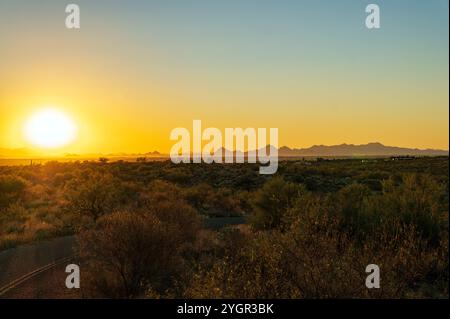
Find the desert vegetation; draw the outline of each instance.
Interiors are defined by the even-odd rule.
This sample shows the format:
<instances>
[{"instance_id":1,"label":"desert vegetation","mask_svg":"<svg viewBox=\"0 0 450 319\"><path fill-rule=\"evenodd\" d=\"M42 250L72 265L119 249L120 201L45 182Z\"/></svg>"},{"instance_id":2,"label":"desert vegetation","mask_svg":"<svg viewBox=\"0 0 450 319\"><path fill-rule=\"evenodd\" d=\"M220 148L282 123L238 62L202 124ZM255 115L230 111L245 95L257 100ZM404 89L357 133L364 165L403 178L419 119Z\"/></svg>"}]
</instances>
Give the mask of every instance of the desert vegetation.
<instances>
[{"instance_id":1,"label":"desert vegetation","mask_svg":"<svg viewBox=\"0 0 450 319\"><path fill-rule=\"evenodd\" d=\"M170 162L110 162L106 160L67 163L51 162L42 165L0 166L0 251L19 244L65 235L77 235L83 272L83 293L86 297L115 298L434 298L448 297L448 157L435 157L400 161L385 159L363 161L359 159L307 161L303 160L282 161L275 176L260 175L256 164L175 165ZM365 285L365 266L376 263L381 268L381 288L369 290Z\"/></svg>"}]
</instances>

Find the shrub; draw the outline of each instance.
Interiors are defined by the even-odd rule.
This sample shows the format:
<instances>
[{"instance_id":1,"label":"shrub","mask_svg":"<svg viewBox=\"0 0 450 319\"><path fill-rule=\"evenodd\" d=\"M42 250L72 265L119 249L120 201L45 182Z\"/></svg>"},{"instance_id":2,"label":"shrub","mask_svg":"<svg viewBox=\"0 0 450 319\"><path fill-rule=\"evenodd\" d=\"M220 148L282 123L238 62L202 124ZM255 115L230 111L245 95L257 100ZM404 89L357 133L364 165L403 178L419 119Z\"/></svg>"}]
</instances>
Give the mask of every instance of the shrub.
<instances>
[{"instance_id":1,"label":"shrub","mask_svg":"<svg viewBox=\"0 0 450 319\"><path fill-rule=\"evenodd\" d=\"M161 294L169 287L173 287L177 278L183 276L184 256L191 249L200 229L200 221L194 209L182 201L163 201L150 204L145 210L133 213L129 212L118 212L99 218L94 228L83 232L79 237L81 257L87 262L88 284L88 289L93 296L128 298L142 296L145 292L150 290L154 293Z\"/></svg>"},{"instance_id":2,"label":"shrub","mask_svg":"<svg viewBox=\"0 0 450 319\"><path fill-rule=\"evenodd\" d=\"M108 174L92 173L81 179L75 180L66 185L65 190L65 197L68 202L68 207L75 212L88 216L95 220L119 207L122 194L122 187L119 180L118 181Z\"/></svg>"},{"instance_id":3,"label":"shrub","mask_svg":"<svg viewBox=\"0 0 450 319\"><path fill-rule=\"evenodd\" d=\"M118 212L100 218L95 229L83 232L79 237L81 257L86 262L87 282L87 289L94 297L105 297L128 298L137 297L143 294L148 287L160 288L170 274L174 271L177 257L175 241L165 225L155 216L151 214L140 214L125 212Z\"/></svg>"},{"instance_id":4,"label":"shrub","mask_svg":"<svg viewBox=\"0 0 450 319\"><path fill-rule=\"evenodd\" d=\"M287 211L301 194L305 192L305 190L303 186L289 182L287 182L283 179L279 177L274 177L264 184L262 188L256 192L253 202L254 214L250 220L252 226L256 229L272 229L282 227L283 218Z\"/></svg>"},{"instance_id":5,"label":"shrub","mask_svg":"<svg viewBox=\"0 0 450 319\"><path fill-rule=\"evenodd\" d=\"M16 176L10 175L2 175L0 178L0 207L6 207L10 204L19 199L24 193L26 186L26 181L21 178Z\"/></svg>"}]
</instances>

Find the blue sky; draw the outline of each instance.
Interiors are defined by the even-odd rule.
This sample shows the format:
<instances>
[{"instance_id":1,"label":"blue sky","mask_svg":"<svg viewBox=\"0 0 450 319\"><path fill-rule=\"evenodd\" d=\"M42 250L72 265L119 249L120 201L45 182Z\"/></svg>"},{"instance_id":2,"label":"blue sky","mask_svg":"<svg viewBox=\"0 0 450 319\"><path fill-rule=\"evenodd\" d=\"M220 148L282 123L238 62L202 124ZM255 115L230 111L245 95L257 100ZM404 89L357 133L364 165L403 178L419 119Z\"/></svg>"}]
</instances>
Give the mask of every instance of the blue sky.
<instances>
[{"instance_id":1,"label":"blue sky","mask_svg":"<svg viewBox=\"0 0 450 319\"><path fill-rule=\"evenodd\" d=\"M96 0L58 1L2 0L0 4L0 38L2 45L0 52L0 84L8 94L0 97L0 112L11 104L18 110L47 99L66 103L72 99L81 113L103 111L110 107L118 114L127 109L126 119L134 124L140 134L150 134L157 147L168 148L164 141L172 126L187 126L194 119L201 119L213 126L237 126L280 127L280 143L292 146L308 146L312 144L357 143L376 141L403 146L448 148L448 0L339 1L325 0L200 0L130 1ZM76 32L64 28L65 5L72 2L81 7L81 29ZM368 30L365 26L365 6L370 3L379 4L381 12L381 30ZM150 132L143 119L156 118ZM86 91L96 88L95 100ZM118 122L117 127L126 127Z\"/></svg>"}]
</instances>

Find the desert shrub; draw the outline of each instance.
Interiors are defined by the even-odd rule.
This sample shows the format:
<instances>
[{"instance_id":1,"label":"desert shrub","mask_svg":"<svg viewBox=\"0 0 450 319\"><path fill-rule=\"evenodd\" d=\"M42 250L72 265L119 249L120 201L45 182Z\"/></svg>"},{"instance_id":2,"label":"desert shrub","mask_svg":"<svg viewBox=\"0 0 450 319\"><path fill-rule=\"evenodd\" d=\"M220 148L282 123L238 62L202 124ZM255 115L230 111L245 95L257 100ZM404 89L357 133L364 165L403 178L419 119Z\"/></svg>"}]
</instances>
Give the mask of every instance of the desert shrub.
<instances>
[{"instance_id":1,"label":"desert shrub","mask_svg":"<svg viewBox=\"0 0 450 319\"><path fill-rule=\"evenodd\" d=\"M183 194L187 201L201 213L208 216L220 217L237 216L242 215L241 201L236 195L235 197L231 190L227 188L214 189L211 185L202 182L201 184L193 186L183 190Z\"/></svg>"},{"instance_id":2,"label":"desert shrub","mask_svg":"<svg viewBox=\"0 0 450 319\"><path fill-rule=\"evenodd\" d=\"M123 186L119 181L109 174L91 173L80 179L74 180L66 185L65 190L65 197L68 202L68 207L69 209L82 215L86 215L95 220L104 215L113 211L119 207L123 199Z\"/></svg>"},{"instance_id":3,"label":"desert shrub","mask_svg":"<svg viewBox=\"0 0 450 319\"><path fill-rule=\"evenodd\" d=\"M81 257L87 262L88 281L89 293L93 296L127 298L142 296L149 291L155 294L164 294L168 288L174 287L177 278L183 275L185 264L184 258L188 255L188 251L194 249L194 243L201 224L195 210L182 200L161 200L157 202L150 201L143 211L132 212L118 212L99 218L94 228L83 232L79 237Z\"/></svg>"},{"instance_id":4,"label":"desert shrub","mask_svg":"<svg viewBox=\"0 0 450 319\"><path fill-rule=\"evenodd\" d=\"M264 184L262 188L256 192L255 196L252 203L254 208L254 214L250 220L252 226L256 229L272 229L282 227L283 218L287 211L301 194L305 192L305 188L300 185L285 181L285 180L279 177L274 177Z\"/></svg>"},{"instance_id":5,"label":"desert shrub","mask_svg":"<svg viewBox=\"0 0 450 319\"><path fill-rule=\"evenodd\" d=\"M208 184L204 183L200 183L200 184L190 187L184 190L184 195L187 201L197 209L202 210L208 208L204 206L208 205L214 195L214 189Z\"/></svg>"},{"instance_id":6,"label":"desert shrub","mask_svg":"<svg viewBox=\"0 0 450 319\"><path fill-rule=\"evenodd\" d=\"M297 218L288 234L290 239L303 238L299 243L305 243L310 237L310 244L297 248L296 253L317 250L319 254L328 250L318 244L331 238L336 240L336 247L348 247L337 255L325 258L323 262L344 258L348 258L344 271L349 274L354 274L355 289L350 296L357 297L386 297L393 298L418 296L417 290L427 286L432 278L433 285L442 287L439 292L433 292L442 295L449 293L443 284L448 281L448 253L445 245L431 246L421 238L420 233L414 225L403 223L400 216L389 220L379 219L372 217L366 219L360 229L355 232L346 231L341 225L345 225L343 216L327 213L331 206L325 201L316 198L307 206L297 206L293 209L302 211L294 214ZM362 272L365 266L372 263L379 265L382 271L382 286L380 290L368 291L362 284L365 276ZM342 284L348 282L348 278L342 277L338 282ZM316 261L309 267L320 267L320 262ZM441 236L448 238L448 231L442 231ZM367 220L376 221L368 227Z\"/></svg>"},{"instance_id":7,"label":"desert shrub","mask_svg":"<svg viewBox=\"0 0 450 319\"><path fill-rule=\"evenodd\" d=\"M201 226L201 221L196 210L189 205L182 199L178 199L176 200L162 200L146 205L146 210L152 213L162 222L166 224L169 229L174 241L175 241L181 245L192 242Z\"/></svg>"},{"instance_id":8,"label":"desert shrub","mask_svg":"<svg viewBox=\"0 0 450 319\"><path fill-rule=\"evenodd\" d=\"M185 297L190 298L258 298L285 297L292 293L289 282L283 279L281 273L283 270L278 267L281 260L280 252L277 248L271 241L267 233L262 232L255 237L249 236L248 237L238 232L228 233L224 239L226 245L223 249L223 256L217 256L213 259L212 264L198 270L192 278L191 285L185 290Z\"/></svg>"},{"instance_id":9,"label":"desert shrub","mask_svg":"<svg viewBox=\"0 0 450 319\"><path fill-rule=\"evenodd\" d=\"M277 197L275 189L282 190L285 182L276 185L263 195L270 198L260 202L262 207L283 208L279 226L261 232L237 233L222 239L226 248L216 250L211 262L199 266L185 292L186 297L223 298L419 298L448 297L448 218L445 186L429 176L413 175L400 175L394 179L383 182L383 192L374 192L364 185L353 183L332 194L302 191L300 196L293 196L294 200L277 201L281 205L271 205ZM381 289L368 290L365 286L365 267L369 264L377 264L381 270Z\"/></svg>"},{"instance_id":10,"label":"desert shrub","mask_svg":"<svg viewBox=\"0 0 450 319\"><path fill-rule=\"evenodd\" d=\"M383 183L383 195L377 196L372 205L368 210L372 210L372 214L377 214L383 216L387 220L398 219L403 225L412 225L425 240L429 240L436 244L440 242L440 235L445 233L445 229L448 229L448 205L445 201L446 192L445 185L437 182L429 176L420 174L408 174L403 176L403 182L396 186L392 180L388 180Z\"/></svg>"},{"instance_id":11,"label":"desert shrub","mask_svg":"<svg viewBox=\"0 0 450 319\"><path fill-rule=\"evenodd\" d=\"M65 185L66 183L74 178L74 176L72 173L68 172L63 172L65 173L57 173L53 176L52 181L53 185L56 187L61 187Z\"/></svg>"},{"instance_id":12,"label":"desert shrub","mask_svg":"<svg viewBox=\"0 0 450 319\"><path fill-rule=\"evenodd\" d=\"M234 240L225 251L224 256L216 258L210 267L200 269L193 277L191 284L186 290L186 297L201 298L316 298L349 297L354 296L363 289L364 281L364 268L358 272L351 245L346 238L329 233L327 237L300 233L291 231L285 232L274 230L252 234L240 240Z\"/></svg>"},{"instance_id":13,"label":"desert shrub","mask_svg":"<svg viewBox=\"0 0 450 319\"><path fill-rule=\"evenodd\" d=\"M21 203L14 203L7 207L0 210L0 247L8 248L12 246L46 238L53 237L56 233L56 229L54 225L43 220L36 213L34 209L25 208Z\"/></svg>"},{"instance_id":14,"label":"desert shrub","mask_svg":"<svg viewBox=\"0 0 450 319\"><path fill-rule=\"evenodd\" d=\"M342 231L340 221L325 213L317 213L323 210L315 205L310 205L318 209L309 212L303 210L287 231L274 230L252 233L245 235L239 233L238 238L228 242L227 247L224 251L216 255L210 265L204 265L198 269L185 293L185 297L204 298L394 298L444 296L448 295L446 284L448 280L448 267L446 245L436 248L432 248L423 243L413 227L398 225L396 236L392 236L382 228L370 240L362 241ZM365 287L365 266L375 263L381 268L381 289L370 290Z\"/></svg>"},{"instance_id":15,"label":"desert shrub","mask_svg":"<svg viewBox=\"0 0 450 319\"><path fill-rule=\"evenodd\" d=\"M140 163L87 161L14 167L0 166L0 250L31 241L79 232L83 269L83 291L93 297L144 297L315 298L425 298L448 297L448 158L420 158L409 161L380 160L362 164L360 160L310 161L282 161L276 177L258 175L258 164L176 165L169 161ZM251 217L249 224L228 226L219 230L201 229L201 215L228 216L235 214ZM381 289L368 290L365 286L365 267L373 262L381 268ZM218 224L227 223L223 218Z\"/></svg>"},{"instance_id":16,"label":"desert shrub","mask_svg":"<svg viewBox=\"0 0 450 319\"><path fill-rule=\"evenodd\" d=\"M144 292L148 285L158 288L164 280L173 270L176 257L176 246L167 228L156 216L149 214L140 214L124 212L118 212L100 218L95 228L84 232L79 235L79 239L81 256L86 263L87 280L87 289L92 296L103 297L129 298L138 296Z\"/></svg>"},{"instance_id":17,"label":"desert shrub","mask_svg":"<svg viewBox=\"0 0 450 319\"><path fill-rule=\"evenodd\" d=\"M24 223L27 218L27 211L22 205L18 204L12 204L6 208L0 209L0 233L4 232L9 233L15 232L19 233L24 231Z\"/></svg>"},{"instance_id":18,"label":"desert shrub","mask_svg":"<svg viewBox=\"0 0 450 319\"><path fill-rule=\"evenodd\" d=\"M190 171L183 166L179 167L173 167L164 171L164 177L169 181L182 184L187 183L192 180L192 175Z\"/></svg>"},{"instance_id":19,"label":"desert shrub","mask_svg":"<svg viewBox=\"0 0 450 319\"><path fill-rule=\"evenodd\" d=\"M55 194L53 189L45 184L41 183L31 185L27 188L27 192L25 196L24 201L28 207L34 207L45 206L53 204L53 199Z\"/></svg>"},{"instance_id":20,"label":"desert shrub","mask_svg":"<svg viewBox=\"0 0 450 319\"><path fill-rule=\"evenodd\" d=\"M329 205L328 212L339 220L342 231L352 235L360 231L367 231L367 227L370 227L373 221L370 216L367 215L363 208L363 207L371 194L371 190L365 185L355 183L344 187L337 192L329 195L327 199Z\"/></svg>"},{"instance_id":21,"label":"desert shrub","mask_svg":"<svg viewBox=\"0 0 450 319\"><path fill-rule=\"evenodd\" d=\"M18 200L24 193L26 186L26 181L21 178L16 176L10 175L0 175L0 207L5 207L14 202Z\"/></svg>"},{"instance_id":22,"label":"desert shrub","mask_svg":"<svg viewBox=\"0 0 450 319\"><path fill-rule=\"evenodd\" d=\"M158 179L152 181L146 185L146 187L142 190L140 198L140 202L147 205L152 203L156 203L161 200L170 200L175 199L182 198L181 193L182 195L182 188L170 182Z\"/></svg>"}]
</instances>

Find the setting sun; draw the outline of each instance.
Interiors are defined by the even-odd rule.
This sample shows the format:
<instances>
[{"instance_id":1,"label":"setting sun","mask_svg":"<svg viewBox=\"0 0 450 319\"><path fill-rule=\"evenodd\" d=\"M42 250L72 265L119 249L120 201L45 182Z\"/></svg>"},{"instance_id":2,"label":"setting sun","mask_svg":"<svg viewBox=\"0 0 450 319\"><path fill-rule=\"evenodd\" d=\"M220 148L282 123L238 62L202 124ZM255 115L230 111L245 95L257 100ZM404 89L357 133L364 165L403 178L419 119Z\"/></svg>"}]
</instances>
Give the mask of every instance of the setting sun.
<instances>
[{"instance_id":1,"label":"setting sun","mask_svg":"<svg viewBox=\"0 0 450 319\"><path fill-rule=\"evenodd\" d=\"M74 122L67 114L55 109L44 109L32 115L25 124L24 129L25 136L27 141L36 146L47 148L55 148L65 146L74 140L77 132L77 128Z\"/></svg>"}]
</instances>

